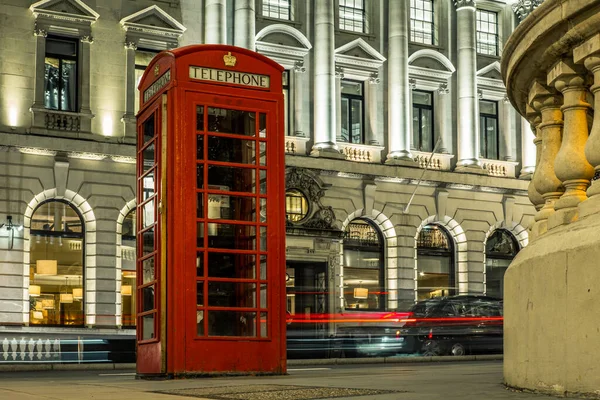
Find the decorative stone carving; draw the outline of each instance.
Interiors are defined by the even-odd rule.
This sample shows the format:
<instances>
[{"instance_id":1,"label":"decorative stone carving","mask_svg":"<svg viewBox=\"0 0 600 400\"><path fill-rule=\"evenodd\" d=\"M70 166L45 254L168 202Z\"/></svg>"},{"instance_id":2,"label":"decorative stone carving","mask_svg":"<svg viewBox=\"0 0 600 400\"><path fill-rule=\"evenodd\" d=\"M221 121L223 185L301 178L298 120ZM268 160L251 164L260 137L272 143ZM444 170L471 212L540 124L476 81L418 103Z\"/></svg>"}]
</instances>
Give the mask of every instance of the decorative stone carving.
<instances>
[{"instance_id":1,"label":"decorative stone carving","mask_svg":"<svg viewBox=\"0 0 600 400\"><path fill-rule=\"evenodd\" d=\"M326 207L321 204L321 199L324 195L324 190L314 177L307 170L300 168L289 168L286 177L286 189L298 189L306 196L309 203L309 215L304 220L296 222L286 221L286 226L290 227L301 226L306 228L323 229L329 230L334 229L333 224L336 220L334 211L332 207Z\"/></svg>"},{"instance_id":2,"label":"decorative stone carving","mask_svg":"<svg viewBox=\"0 0 600 400\"><path fill-rule=\"evenodd\" d=\"M543 2L543 0L519 0L511 6L513 10L519 19L521 21L526 18L529 14Z\"/></svg>"},{"instance_id":3,"label":"decorative stone carving","mask_svg":"<svg viewBox=\"0 0 600 400\"><path fill-rule=\"evenodd\" d=\"M84 43L93 43L93 37L89 35L85 35L80 37L80 41Z\"/></svg>"},{"instance_id":4,"label":"decorative stone carving","mask_svg":"<svg viewBox=\"0 0 600 400\"><path fill-rule=\"evenodd\" d=\"M471 7L475 8L476 7L476 3L475 0L455 0L454 3L457 9L459 9L465 7Z\"/></svg>"},{"instance_id":5,"label":"decorative stone carving","mask_svg":"<svg viewBox=\"0 0 600 400\"><path fill-rule=\"evenodd\" d=\"M437 91L438 94L443 95L449 94L450 91L447 83L441 83L438 88Z\"/></svg>"},{"instance_id":6,"label":"decorative stone carving","mask_svg":"<svg viewBox=\"0 0 600 400\"><path fill-rule=\"evenodd\" d=\"M369 79L369 83L374 84L378 84L380 83L380 79L378 75L378 72L373 72L372 74L371 72Z\"/></svg>"},{"instance_id":7,"label":"decorative stone carving","mask_svg":"<svg viewBox=\"0 0 600 400\"><path fill-rule=\"evenodd\" d=\"M294 72L297 73L302 73L306 72L306 68L304 64L304 61L296 61L294 64Z\"/></svg>"},{"instance_id":8,"label":"decorative stone carving","mask_svg":"<svg viewBox=\"0 0 600 400\"><path fill-rule=\"evenodd\" d=\"M128 41L126 42L125 43L125 48L128 49L133 50L137 50L137 43L136 43L132 41Z\"/></svg>"},{"instance_id":9,"label":"decorative stone carving","mask_svg":"<svg viewBox=\"0 0 600 400\"><path fill-rule=\"evenodd\" d=\"M336 66L335 69L335 77L339 79L344 79L344 71L342 67L338 66Z\"/></svg>"},{"instance_id":10,"label":"decorative stone carving","mask_svg":"<svg viewBox=\"0 0 600 400\"><path fill-rule=\"evenodd\" d=\"M409 87L411 90L415 90L417 87L417 83L416 79L412 78L410 78L409 81Z\"/></svg>"},{"instance_id":11,"label":"decorative stone carving","mask_svg":"<svg viewBox=\"0 0 600 400\"><path fill-rule=\"evenodd\" d=\"M34 30L34 35L37 36L47 37L47 30L41 29L40 29L36 27Z\"/></svg>"}]
</instances>

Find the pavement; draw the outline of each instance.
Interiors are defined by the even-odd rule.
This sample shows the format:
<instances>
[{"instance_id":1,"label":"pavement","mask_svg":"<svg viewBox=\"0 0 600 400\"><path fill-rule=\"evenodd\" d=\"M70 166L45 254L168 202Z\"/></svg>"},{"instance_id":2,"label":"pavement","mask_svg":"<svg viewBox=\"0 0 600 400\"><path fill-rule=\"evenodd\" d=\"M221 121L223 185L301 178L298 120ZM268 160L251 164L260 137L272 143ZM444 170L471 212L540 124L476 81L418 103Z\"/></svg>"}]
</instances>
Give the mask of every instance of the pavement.
<instances>
[{"instance_id":1,"label":"pavement","mask_svg":"<svg viewBox=\"0 0 600 400\"><path fill-rule=\"evenodd\" d=\"M68 371L51 370L47 371L5 372L0 373L0 400L120 400L183 400L187 399L220 400L311 400L315 399L362 400L433 400L437 399L484 400L507 399L522 400L555 399L555 397L506 389L502 382L502 360L465 361L393 363L333 365L292 365L288 367L288 374L284 376L236 377L218 377L174 380L148 380L136 379L134 370L95 370L91 369Z\"/></svg>"}]
</instances>

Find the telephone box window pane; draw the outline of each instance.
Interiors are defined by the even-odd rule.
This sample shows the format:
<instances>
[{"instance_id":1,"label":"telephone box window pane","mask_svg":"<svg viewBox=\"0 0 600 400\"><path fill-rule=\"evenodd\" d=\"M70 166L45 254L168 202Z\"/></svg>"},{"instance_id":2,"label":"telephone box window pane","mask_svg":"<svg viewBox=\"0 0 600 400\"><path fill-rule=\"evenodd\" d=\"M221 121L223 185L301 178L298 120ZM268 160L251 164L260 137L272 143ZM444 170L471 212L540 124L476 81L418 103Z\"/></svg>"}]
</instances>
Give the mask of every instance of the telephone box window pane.
<instances>
[{"instance_id":1,"label":"telephone box window pane","mask_svg":"<svg viewBox=\"0 0 600 400\"><path fill-rule=\"evenodd\" d=\"M147 171L153 167L155 163L155 148L154 143L152 143L143 150L143 172Z\"/></svg>"},{"instance_id":2,"label":"telephone box window pane","mask_svg":"<svg viewBox=\"0 0 600 400\"><path fill-rule=\"evenodd\" d=\"M255 193L256 189L255 184L255 169L210 165L208 172L208 184L211 185L226 187L224 190L239 192L244 192Z\"/></svg>"},{"instance_id":3,"label":"telephone box window pane","mask_svg":"<svg viewBox=\"0 0 600 400\"><path fill-rule=\"evenodd\" d=\"M150 314L152 315L147 315L142 317L142 340L144 340L151 339L155 337L154 328L154 314Z\"/></svg>"},{"instance_id":4,"label":"telephone box window pane","mask_svg":"<svg viewBox=\"0 0 600 400\"><path fill-rule=\"evenodd\" d=\"M143 246L143 250L142 254L143 256L147 255L151 253L155 250L154 243L154 229L151 229L146 231L142 233Z\"/></svg>"},{"instance_id":5,"label":"telephone box window pane","mask_svg":"<svg viewBox=\"0 0 600 400\"><path fill-rule=\"evenodd\" d=\"M209 252L208 257L208 271L209 277L226 278L256 279L256 255L244 254L222 253Z\"/></svg>"},{"instance_id":6,"label":"telephone box window pane","mask_svg":"<svg viewBox=\"0 0 600 400\"><path fill-rule=\"evenodd\" d=\"M204 282L202 281L198 281L196 285L197 289L197 306L203 306L204 294Z\"/></svg>"},{"instance_id":7,"label":"telephone box window pane","mask_svg":"<svg viewBox=\"0 0 600 400\"><path fill-rule=\"evenodd\" d=\"M153 285L142 288L142 307L143 305L142 311L144 312L153 310L155 307L154 299L155 295L154 290L154 285Z\"/></svg>"},{"instance_id":8,"label":"telephone box window pane","mask_svg":"<svg viewBox=\"0 0 600 400\"><path fill-rule=\"evenodd\" d=\"M204 216L203 209L204 205L203 200L203 194L201 193L197 193L197 218L203 218ZM209 205L209 210L210 208L210 204ZM210 199L209 202L210 203Z\"/></svg>"},{"instance_id":9,"label":"telephone box window pane","mask_svg":"<svg viewBox=\"0 0 600 400\"><path fill-rule=\"evenodd\" d=\"M261 312L260 315L260 337L264 338L268 337L268 319L267 315L269 315L265 312Z\"/></svg>"},{"instance_id":10,"label":"telephone box window pane","mask_svg":"<svg viewBox=\"0 0 600 400\"><path fill-rule=\"evenodd\" d=\"M267 192L267 171L265 170L260 170L260 175L259 173L260 179L260 194L266 194Z\"/></svg>"},{"instance_id":11,"label":"telephone box window pane","mask_svg":"<svg viewBox=\"0 0 600 400\"><path fill-rule=\"evenodd\" d=\"M204 223L200 223L197 223L197 247L204 247Z\"/></svg>"},{"instance_id":12,"label":"telephone box window pane","mask_svg":"<svg viewBox=\"0 0 600 400\"><path fill-rule=\"evenodd\" d=\"M260 286L260 300L259 307L262 308L267 308L267 285L266 283L262 283Z\"/></svg>"},{"instance_id":13,"label":"telephone box window pane","mask_svg":"<svg viewBox=\"0 0 600 400\"><path fill-rule=\"evenodd\" d=\"M256 142L253 140L245 140L227 137L217 136L209 136L208 141L208 156L209 160L233 163L254 164L256 163Z\"/></svg>"},{"instance_id":14,"label":"telephone box window pane","mask_svg":"<svg viewBox=\"0 0 600 400\"><path fill-rule=\"evenodd\" d=\"M238 110L210 107L208 107L208 131L215 132L237 134L251 136L255 136L256 127L255 123L256 113L252 112Z\"/></svg>"},{"instance_id":15,"label":"telephone box window pane","mask_svg":"<svg viewBox=\"0 0 600 400\"><path fill-rule=\"evenodd\" d=\"M208 336L227 336L250 337L256 337L256 312L236 311L209 311L208 322Z\"/></svg>"},{"instance_id":16,"label":"telephone box window pane","mask_svg":"<svg viewBox=\"0 0 600 400\"><path fill-rule=\"evenodd\" d=\"M266 166L267 162L267 155L266 150L267 144L264 142L259 142L259 161L261 166Z\"/></svg>"},{"instance_id":17,"label":"telephone box window pane","mask_svg":"<svg viewBox=\"0 0 600 400\"><path fill-rule=\"evenodd\" d=\"M150 140L154 137L155 133L155 121L154 114L152 114L143 124L143 135L144 143L148 142Z\"/></svg>"},{"instance_id":18,"label":"telephone box window pane","mask_svg":"<svg viewBox=\"0 0 600 400\"><path fill-rule=\"evenodd\" d=\"M196 155L198 160L203 160L204 158L204 140L203 142L204 136L202 135L197 135L197 153Z\"/></svg>"},{"instance_id":19,"label":"telephone box window pane","mask_svg":"<svg viewBox=\"0 0 600 400\"><path fill-rule=\"evenodd\" d=\"M197 167L197 188L201 189L202 188L204 187L203 182L204 182L204 178L203 165L202 164L198 164Z\"/></svg>"},{"instance_id":20,"label":"telephone box window pane","mask_svg":"<svg viewBox=\"0 0 600 400\"><path fill-rule=\"evenodd\" d=\"M256 230L255 226L234 225L228 224L220 224L214 223L215 230L215 234L209 236L209 240L208 247L237 250L256 250Z\"/></svg>"},{"instance_id":21,"label":"telephone box window pane","mask_svg":"<svg viewBox=\"0 0 600 400\"><path fill-rule=\"evenodd\" d=\"M204 106L200 105L198 105L197 108L197 120L196 129L199 131L204 131Z\"/></svg>"},{"instance_id":22,"label":"telephone box window pane","mask_svg":"<svg viewBox=\"0 0 600 400\"><path fill-rule=\"evenodd\" d=\"M254 197L247 197L223 195L209 194L208 211L208 219L223 219L243 221L256 221L256 201Z\"/></svg>"},{"instance_id":23,"label":"telephone box window pane","mask_svg":"<svg viewBox=\"0 0 600 400\"><path fill-rule=\"evenodd\" d=\"M203 277L204 275L204 265L203 260L204 262L204 257L203 252L199 252L197 253L196 262L197 276L199 277Z\"/></svg>"},{"instance_id":24,"label":"telephone box window pane","mask_svg":"<svg viewBox=\"0 0 600 400\"><path fill-rule=\"evenodd\" d=\"M266 251L267 249L267 227L260 227L260 250L262 251Z\"/></svg>"},{"instance_id":25,"label":"telephone box window pane","mask_svg":"<svg viewBox=\"0 0 600 400\"><path fill-rule=\"evenodd\" d=\"M143 274L143 282L144 284L149 282L155 279L155 262L154 257L150 257L142 262Z\"/></svg>"},{"instance_id":26,"label":"telephone box window pane","mask_svg":"<svg viewBox=\"0 0 600 400\"><path fill-rule=\"evenodd\" d=\"M142 201L144 201L148 199L153 196L155 192L155 188L154 171L150 171L147 175L143 177L143 197Z\"/></svg>"},{"instance_id":27,"label":"telephone box window pane","mask_svg":"<svg viewBox=\"0 0 600 400\"><path fill-rule=\"evenodd\" d=\"M154 215L154 199L152 199L145 203L142 207L142 227L145 228L150 226L154 224L155 220Z\"/></svg>"},{"instance_id":28,"label":"telephone box window pane","mask_svg":"<svg viewBox=\"0 0 600 400\"><path fill-rule=\"evenodd\" d=\"M197 310L197 335L200 336L204 336L204 311L202 310Z\"/></svg>"},{"instance_id":29,"label":"telephone box window pane","mask_svg":"<svg viewBox=\"0 0 600 400\"><path fill-rule=\"evenodd\" d=\"M264 113L260 113L259 116L259 137L262 138L266 138L267 134L267 121L266 114Z\"/></svg>"},{"instance_id":30,"label":"telephone box window pane","mask_svg":"<svg viewBox=\"0 0 600 400\"><path fill-rule=\"evenodd\" d=\"M236 282L213 282L208 282L208 306L223 307L241 307L252 308L256 307L256 283Z\"/></svg>"},{"instance_id":31,"label":"telephone box window pane","mask_svg":"<svg viewBox=\"0 0 600 400\"><path fill-rule=\"evenodd\" d=\"M263 255L261 255L260 258L260 279L262 280L266 280L267 278L267 256Z\"/></svg>"},{"instance_id":32,"label":"telephone box window pane","mask_svg":"<svg viewBox=\"0 0 600 400\"><path fill-rule=\"evenodd\" d=\"M265 198L260 198L260 221L261 223L265 223L267 220L267 199Z\"/></svg>"}]
</instances>

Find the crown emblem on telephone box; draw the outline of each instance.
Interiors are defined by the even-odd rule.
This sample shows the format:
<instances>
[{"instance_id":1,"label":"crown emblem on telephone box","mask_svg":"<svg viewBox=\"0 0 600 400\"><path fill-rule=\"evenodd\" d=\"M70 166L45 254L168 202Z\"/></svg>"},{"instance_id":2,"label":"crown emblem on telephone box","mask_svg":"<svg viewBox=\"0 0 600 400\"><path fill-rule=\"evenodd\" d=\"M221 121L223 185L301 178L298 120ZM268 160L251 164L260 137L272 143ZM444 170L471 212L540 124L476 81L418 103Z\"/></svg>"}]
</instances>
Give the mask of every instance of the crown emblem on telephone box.
<instances>
[{"instance_id":1,"label":"crown emblem on telephone box","mask_svg":"<svg viewBox=\"0 0 600 400\"><path fill-rule=\"evenodd\" d=\"M231 66L231 67L235 66L235 65L237 61L236 57L231 54L231 52L228 52L228 54L224 55L223 58L225 66Z\"/></svg>"}]
</instances>

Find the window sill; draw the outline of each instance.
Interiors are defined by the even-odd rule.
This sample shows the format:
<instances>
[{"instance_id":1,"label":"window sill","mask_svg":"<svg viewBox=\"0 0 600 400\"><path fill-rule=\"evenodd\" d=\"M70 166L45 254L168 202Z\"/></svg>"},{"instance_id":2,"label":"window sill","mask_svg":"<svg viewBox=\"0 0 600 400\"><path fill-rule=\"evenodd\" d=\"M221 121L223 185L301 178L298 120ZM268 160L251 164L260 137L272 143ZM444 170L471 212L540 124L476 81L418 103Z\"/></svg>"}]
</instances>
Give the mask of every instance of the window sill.
<instances>
[{"instance_id":1,"label":"window sill","mask_svg":"<svg viewBox=\"0 0 600 400\"><path fill-rule=\"evenodd\" d=\"M335 34L338 35L350 35L357 36L368 39L369 40L374 40L376 37L376 35L370 33L353 31L341 29L342 28L335 28Z\"/></svg>"},{"instance_id":2,"label":"window sill","mask_svg":"<svg viewBox=\"0 0 600 400\"><path fill-rule=\"evenodd\" d=\"M94 116L91 112L73 112L53 110L33 105L30 110L33 114L33 121L32 128L37 133L62 132L85 133L91 133L91 121Z\"/></svg>"},{"instance_id":3,"label":"window sill","mask_svg":"<svg viewBox=\"0 0 600 400\"><path fill-rule=\"evenodd\" d=\"M257 20L262 22L263 21L266 23L275 23L291 25L297 28L301 26L302 26L302 22L295 20L291 20L282 19L271 17L259 15L258 17L257 15Z\"/></svg>"},{"instance_id":4,"label":"window sill","mask_svg":"<svg viewBox=\"0 0 600 400\"><path fill-rule=\"evenodd\" d=\"M438 51L442 52L441 51L445 49L442 46L438 45L428 44L417 42L415 42L409 41L409 45L415 46L417 47L421 47L425 49L430 49Z\"/></svg>"}]
</instances>

